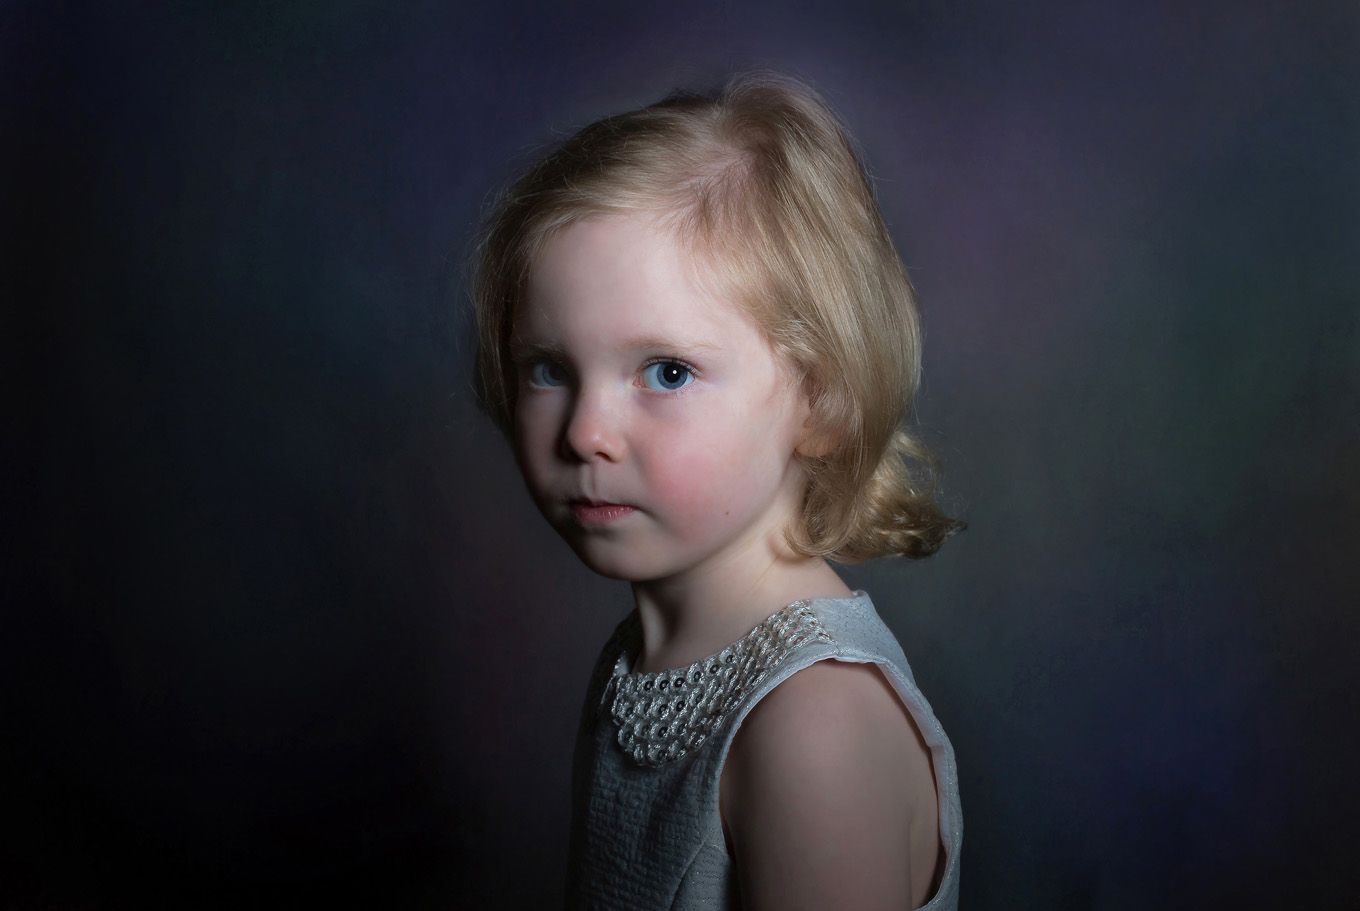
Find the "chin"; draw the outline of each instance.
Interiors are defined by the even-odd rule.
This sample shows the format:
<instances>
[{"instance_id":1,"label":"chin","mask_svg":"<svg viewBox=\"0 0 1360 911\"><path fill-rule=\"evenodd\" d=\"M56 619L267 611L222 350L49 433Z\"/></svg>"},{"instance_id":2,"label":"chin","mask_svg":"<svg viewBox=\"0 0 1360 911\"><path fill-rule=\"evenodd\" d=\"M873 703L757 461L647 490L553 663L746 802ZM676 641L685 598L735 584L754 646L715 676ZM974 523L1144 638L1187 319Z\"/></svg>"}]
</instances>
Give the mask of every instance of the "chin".
<instances>
[{"instance_id":1,"label":"chin","mask_svg":"<svg viewBox=\"0 0 1360 911\"><path fill-rule=\"evenodd\" d=\"M602 542L579 538L570 540L571 547L583 564L596 573L607 578L630 582L637 582L660 576L664 574L634 551L614 545L601 546Z\"/></svg>"},{"instance_id":2,"label":"chin","mask_svg":"<svg viewBox=\"0 0 1360 911\"><path fill-rule=\"evenodd\" d=\"M603 555L586 546L573 545L578 557L584 565L597 574L605 577L622 581L637 581L638 577L637 569L625 555Z\"/></svg>"}]
</instances>

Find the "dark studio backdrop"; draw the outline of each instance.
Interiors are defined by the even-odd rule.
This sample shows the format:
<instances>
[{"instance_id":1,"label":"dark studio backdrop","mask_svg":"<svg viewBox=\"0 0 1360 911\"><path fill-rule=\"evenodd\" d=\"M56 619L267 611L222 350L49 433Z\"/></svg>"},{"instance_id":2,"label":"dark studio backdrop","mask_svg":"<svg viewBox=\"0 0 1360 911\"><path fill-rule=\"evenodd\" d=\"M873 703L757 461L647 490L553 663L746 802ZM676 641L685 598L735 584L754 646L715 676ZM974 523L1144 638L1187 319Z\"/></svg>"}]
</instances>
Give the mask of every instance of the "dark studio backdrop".
<instances>
[{"instance_id":1,"label":"dark studio backdrop","mask_svg":"<svg viewBox=\"0 0 1360 911\"><path fill-rule=\"evenodd\" d=\"M891 228L921 293L928 339L919 424L944 462L945 502L971 526L927 561L847 567L846 580L871 592L956 744L965 817L963 908L1342 907L1356 892L1356 623L1360 490L1360 17L1354 4L580 4L197 3L105 5L6 2L0 8L4 242L3 576L0 908L265 907L321 899L405 907L549 908L561 903L571 745L588 671L604 639L631 605L627 586L589 573L534 511L506 447L473 408L460 256L488 195L544 145L587 121L759 63L807 78L841 111L864 147Z\"/></svg>"}]
</instances>

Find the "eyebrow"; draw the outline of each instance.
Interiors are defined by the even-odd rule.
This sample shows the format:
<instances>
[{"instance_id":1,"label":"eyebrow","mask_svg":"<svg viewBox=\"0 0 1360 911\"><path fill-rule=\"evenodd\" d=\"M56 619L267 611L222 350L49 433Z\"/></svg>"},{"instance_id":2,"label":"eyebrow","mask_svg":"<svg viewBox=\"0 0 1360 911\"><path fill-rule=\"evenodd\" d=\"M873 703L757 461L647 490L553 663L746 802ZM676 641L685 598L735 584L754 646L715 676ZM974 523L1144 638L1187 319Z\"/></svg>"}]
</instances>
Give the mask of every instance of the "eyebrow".
<instances>
[{"instance_id":1,"label":"eyebrow","mask_svg":"<svg viewBox=\"0 0 1360 911\"><path fill-rule=\"evenodd\" d=\"M656 335L644 335L631 337L622 341L618 347L619 351L662 350L677 352L693 352L711 354L721 350L721 346L700 340L687 341L674 339ZM561 357L565 355L565 348L558 343L552 342L543 343L527 341L518 336L513 336L510 341L510 350L513 355L521 357L532 356L552 356Z\"/></svg>"}]
</instances>

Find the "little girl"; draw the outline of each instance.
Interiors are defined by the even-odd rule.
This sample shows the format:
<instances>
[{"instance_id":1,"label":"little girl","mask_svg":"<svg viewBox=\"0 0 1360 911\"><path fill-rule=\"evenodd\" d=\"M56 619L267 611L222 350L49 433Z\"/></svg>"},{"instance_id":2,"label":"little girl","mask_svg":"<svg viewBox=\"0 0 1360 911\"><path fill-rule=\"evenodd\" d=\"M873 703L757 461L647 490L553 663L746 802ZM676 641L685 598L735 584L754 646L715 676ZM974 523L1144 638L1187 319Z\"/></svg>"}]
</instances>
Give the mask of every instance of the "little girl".
<instances>
[{"instance_id":1,"label":"little girl","mask_svg":"<svg viewBox=\"0 0 1360 911\"><path fill-rule=\"evenodd\" d=\"M931 455L904 430L921 370L921 329L913 291L880 215L869 179L846 131L815 91L793 79L759 71L738 76L713 96L679 92L645 108L596 121L563 142L501 195L478 243L473 291L479 336L477 369L480 403L510 441L535 505L590 569L630 583L636 604L605 645L588 688L574 759L568 906L594 909L955 909L962 827L953 749L866 591L849 589L830 565L887 556L927 557L965 524L942 514L930 495Z\"/></svg>"}]
</instances>

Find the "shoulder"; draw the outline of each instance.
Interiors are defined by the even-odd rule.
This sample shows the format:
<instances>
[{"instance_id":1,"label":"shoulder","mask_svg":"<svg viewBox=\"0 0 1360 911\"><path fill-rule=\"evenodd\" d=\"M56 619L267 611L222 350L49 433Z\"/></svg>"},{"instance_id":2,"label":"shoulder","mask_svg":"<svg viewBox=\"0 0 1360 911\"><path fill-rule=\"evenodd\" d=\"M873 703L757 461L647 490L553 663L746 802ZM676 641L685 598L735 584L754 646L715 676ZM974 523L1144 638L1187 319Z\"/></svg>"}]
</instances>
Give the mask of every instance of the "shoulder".
<instances>
[{"instance_id":1,"label":"shoulder","mask_svg":"<svg viewBox=\"0 0 1360 911\"><path fill-rule=\"evenodd\" d=\"M820 765L835 771L846 769L846 763L858 764L868 771L880 769L879 762L887 762L887 772L901 773L903 760L910 764L915 756L928 763L929 757L910 713L877 664L824 659L796 672L769 692L751 709L735 735L727 761L737 779L746 779L749 773L759 769L758 778L766 783L777 779L781 771L793 768L802 773L815 772ZM776 758L781 761L772 764L757 761Z\"/></svg>"},{"instance_id":2,"label":"shoulder","mask_svg":"<svg viewBox=\"0 0 1360 911\"><path fill-rule=\"evenodd\" d=\"M877 665L826 659L798 671L767 694L752 708L734 737L719 783L722 813L730 838L744 899L751 908L833 907L845 898L845 876L856 877L856 907L912 907L932 879L938 804L929 754L910 715Z\"/></svg>"}]
</instances>

